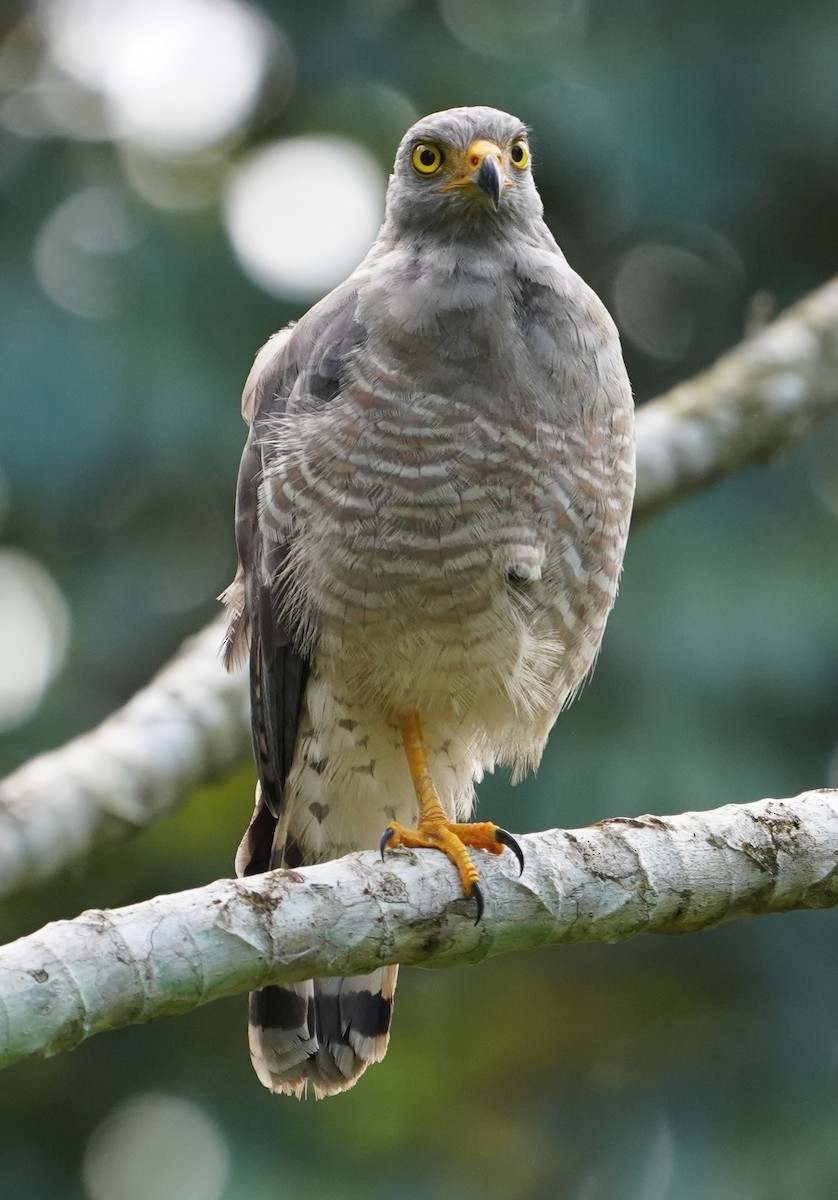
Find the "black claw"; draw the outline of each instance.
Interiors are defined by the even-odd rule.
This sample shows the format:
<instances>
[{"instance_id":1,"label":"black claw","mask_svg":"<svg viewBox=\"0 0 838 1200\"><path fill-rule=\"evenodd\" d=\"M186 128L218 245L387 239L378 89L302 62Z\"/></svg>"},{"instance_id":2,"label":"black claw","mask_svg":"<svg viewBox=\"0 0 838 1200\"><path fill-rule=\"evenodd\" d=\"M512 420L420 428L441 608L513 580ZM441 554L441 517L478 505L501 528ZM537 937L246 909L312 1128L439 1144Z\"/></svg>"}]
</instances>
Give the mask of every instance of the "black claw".
<instances>
[{"instance_id":1,"label":"black claw","mask_svg":"<svg viewBox=\"0 0 838 1200\"><path fill-rule=\"evenodd\" d=\"M475 925L479 924L484 912L484 901L482 891L479 884L475 882L472 886L472 898L476 901L477 913L475 920Z\"/></svg>"},{"instance_id":2,"label":"black claw","mask_svg":"<svg viewBox=\"0 0 838 1200\"><path fill-rule=\"evenodd\" d=\"M380 852L382 863L384 860L384 854L385 850L395 834L395 829L388 827L384 832L380 840Z\"/></svg>"},{"instance_id":3,"label":"black claw","mask_svg":"<svg viewBox=\"0 0 838 1200\"><path fill-rule=\"evenodd\" d=\"M523 874L524 866L524 854L518 842L512 835L502 828L497 828L495 834L496 841L504 845L511 850L518 862L519 866L519 875Z\"/></svg>"}]
</instances>

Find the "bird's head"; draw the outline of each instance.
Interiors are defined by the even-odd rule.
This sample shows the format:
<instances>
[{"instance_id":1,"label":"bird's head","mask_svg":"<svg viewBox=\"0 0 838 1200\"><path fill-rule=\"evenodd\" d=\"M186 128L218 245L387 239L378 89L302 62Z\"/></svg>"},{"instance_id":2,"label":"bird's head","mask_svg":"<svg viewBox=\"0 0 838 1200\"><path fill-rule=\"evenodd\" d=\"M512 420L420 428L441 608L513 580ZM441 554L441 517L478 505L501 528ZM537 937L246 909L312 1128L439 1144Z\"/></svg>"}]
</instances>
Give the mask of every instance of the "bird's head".
<instances>
[{"instance_id":1,"label":"bird's head","mask_svg":"<svg viewBox=\"0 0 838 1200\"><path fill-rule=\"evenodd\" d=\"M391 231L440 229L445 232L488 230L512 221L519 225L540 221L543 209L531 175L527 129L518 118L489 107L462 107L431 114L409 129L399 147L388 189L386 225Z\"/></svg>"}]
</instances>

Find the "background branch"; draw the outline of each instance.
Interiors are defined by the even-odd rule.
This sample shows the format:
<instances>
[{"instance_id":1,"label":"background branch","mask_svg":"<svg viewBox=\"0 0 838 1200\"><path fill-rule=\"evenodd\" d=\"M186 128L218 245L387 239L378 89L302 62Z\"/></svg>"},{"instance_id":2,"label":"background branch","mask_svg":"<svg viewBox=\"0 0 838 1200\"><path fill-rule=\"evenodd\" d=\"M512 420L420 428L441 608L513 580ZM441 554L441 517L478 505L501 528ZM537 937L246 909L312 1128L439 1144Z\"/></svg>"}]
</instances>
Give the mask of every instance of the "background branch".
<instances>
[{"instance_id":1,"label":"background branch","mask_svg":"<svg viewBox=\"0 0 838 1200\"><path fill-rule=\"evenodd\" d=\"M473 904L461 898L457 877L443 856L430 852L389 854L383 865L373 853L356 854L317 867L231 880L112 911L93 911L55 923L0 950L0 1065L70 1049L94 1033L185 1012L211 1000L272 982L362 972L388 962L435 966L473 963L491 955L553 943L623 940L640 932L675 934L699 930L736 917L838 905L838 790L808 792L790 800L769 800L664 818L612 819L575 832L558 830L522 838L527 868L519 879L510 855L499 859L481 855L487 905L481 925L472 924Z\"/></svg>"},{"instance_id":2,"label":"background branch","mask_svg":"<svg viewBox=\"0 0 838 1200\"><path fill-rule=\"evenodd\" d=\"M0 782L0 897L40 883L89 855L95 847L124 838L172 810L197 786L225 776L247 755L249 744L249 702L243 674L230 675L223 669L218 654L224 623L220 618L185 643L177 655L139 693L96 728L52 752L40 755Z\"/></svg>"},{"instance_id":3,"label":"background branch","mask_svg":"<svg viewBox=\"0 0 838 1200\"><path fill-rule=\"evenodd\" d=\"M89 733L28 763L0 784L0 897L41 882L89 854L95 847L125 837L171 810L196 786L222 776L246 756L249 738L244 677L226 675L217 660L222 626L218 620L186 644L178 656L123 708ZM815 423L838 410L838 278L804 299L759 333L721 358L713 367L640 409L638 416L638 488L635 517L642 517L746 466L772 458L799 440Z\"/></svg>"},{"instance_id":4,"label":"background branch","mask_svg":"<svg viewBox=\"0 0 838 1200\"><path fill-rule=\"evenodd\" d=\"M792 447L820 420L838 411L838 277L793 306L765 328L720 358L712 367L637 410L638 481L634 515L643 517L750 465L766 462Z\"/></svg>"}]
</instances>

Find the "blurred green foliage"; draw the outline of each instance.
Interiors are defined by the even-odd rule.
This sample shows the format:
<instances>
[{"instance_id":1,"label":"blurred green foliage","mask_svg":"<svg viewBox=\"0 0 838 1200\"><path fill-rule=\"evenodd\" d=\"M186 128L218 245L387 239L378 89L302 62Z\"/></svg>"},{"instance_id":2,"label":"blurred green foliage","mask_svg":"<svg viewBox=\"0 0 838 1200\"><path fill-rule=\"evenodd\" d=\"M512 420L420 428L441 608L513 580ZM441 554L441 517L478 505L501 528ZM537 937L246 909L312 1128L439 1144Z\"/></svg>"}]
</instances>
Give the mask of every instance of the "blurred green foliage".
<instances>
[{"instance_id":1,"label":"blurred green foliage","mask_svg":"<svg viewBox=\"0 0 838 1200\"><path fill-rule=\"evenodd\" d=\"M252 1077L244 1044L244 1001L228 1000L174 1021L97 1038L70 1055L17 1067L0 1079L0 1195L18 1200L81 1200L81 1164L92 1130L128 1097L154 1091L190 1098L211 1116L231 1153L227 1200L471 1196L485 1200L833 1200L838 1193L838 926L833 913L750 921L681 940L547 950L452 972L403 972L390 1055L348 1095L317 1106L268 1097ZM261 3L284 32L297 63L293 82L268 79L253 117L220 151L229 165L251 146L298 133L336 133L364 144L386 169L410 115L462 103L489 103L515 112L532 124L537 175L551 225L573 264L616 309L639 402L693 373L740 339L754 304L783 306L833 274L838 258L838 11L833 0L683 3L659 0L487 3L463 0L328 0L307 4ZM46 566L67 600L73 626L69 657L35 717L0 739L0 771L93 725L128 697L210 614L233 569L232 494L243 434L236 401L254 349L300 308L261 293L238 267L224 233L217 196L203 207L156 209L131 190L115 140L24 134L0 122L0 331L4 375L0 468L8 487L0 538ZM515 830L581 824L612 814L683 811L837 783L838 681L838 432L834 424L775 467L747 473L635 530L596 679L558 725L540 773L513 790L496 777L482 787L481 810ZM198 793L171 819L0 914L4 940L85 908L124 904L226 875L251 806L253 773L246 767L230 782ZM47 298L33 271L33 248L49 215L74 192L93 186L114 190L136 231L131 245L111 262L114 308L100 319L81 319ZM29 5L0 8L5 93L24 87L35 35L20 36Z\"/></svg>"}]
</instances>

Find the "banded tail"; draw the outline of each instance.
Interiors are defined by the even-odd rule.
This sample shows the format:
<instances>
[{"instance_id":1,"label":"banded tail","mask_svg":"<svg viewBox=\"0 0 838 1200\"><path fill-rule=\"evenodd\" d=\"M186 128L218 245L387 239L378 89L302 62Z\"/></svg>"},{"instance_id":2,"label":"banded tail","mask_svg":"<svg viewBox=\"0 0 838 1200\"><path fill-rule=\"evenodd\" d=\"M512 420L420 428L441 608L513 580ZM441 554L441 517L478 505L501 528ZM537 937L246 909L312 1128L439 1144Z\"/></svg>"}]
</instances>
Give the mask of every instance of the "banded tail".
<instances>
[{"instance_id":1,"label":"banded tail","mask_svg":"<svg viewBox=\"0 0 838 1200\"><path fill-rule=\"evenodd\" d=\"M260 1082L272 1092L303 1097L310 1084L316 1099L342 1092L353 1086L368 1065L380 1061L386 1052L398 966L388 966L363 976L327 978L287 985L275 985L250 994L248 1039L252 1063Z\"/></svg>"},{"instance_id":2,"label":"banded tail","mask_svg":"<svg viewBox=\"0 0 838 1200\"><path fill-rule=\"evenodd\" d=\"M331 977L266 987L249 995L248 1040L252 1064L261 1083L272 1092L304 1098L310 1084L316 1100L350 1089L368 1066L383 1059L387 1049L398 966L392 965L355 977ZM257 788L256 810L235 859L239 877L266 870L270 866L306 866L293 840L281 849L265 845L266 835L272 842L276 823Z\"/></svg>"}]
</instances>

